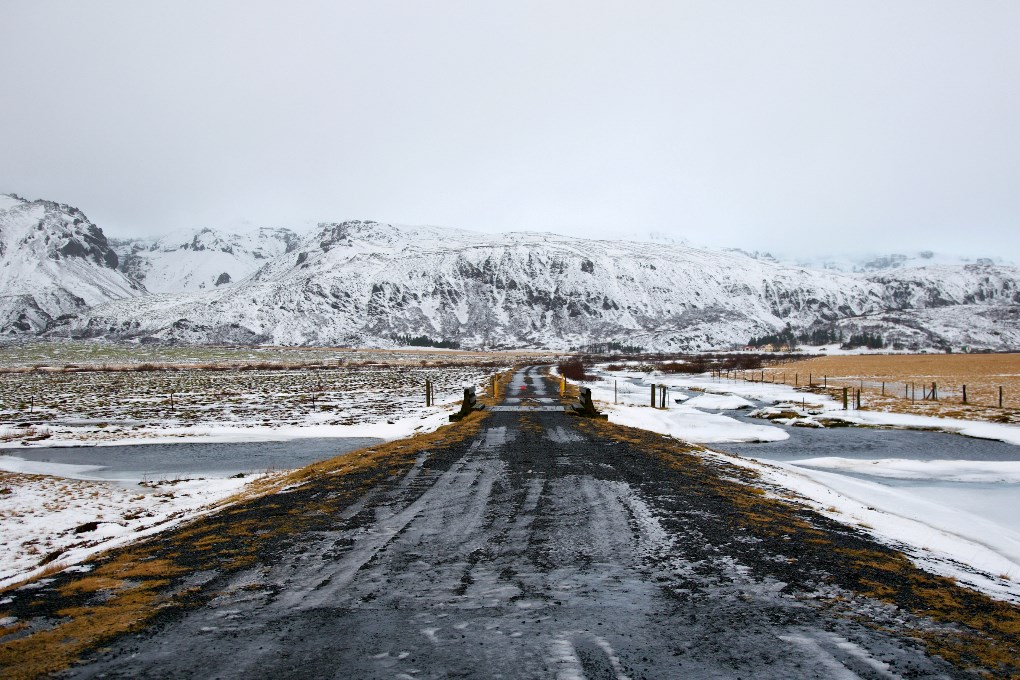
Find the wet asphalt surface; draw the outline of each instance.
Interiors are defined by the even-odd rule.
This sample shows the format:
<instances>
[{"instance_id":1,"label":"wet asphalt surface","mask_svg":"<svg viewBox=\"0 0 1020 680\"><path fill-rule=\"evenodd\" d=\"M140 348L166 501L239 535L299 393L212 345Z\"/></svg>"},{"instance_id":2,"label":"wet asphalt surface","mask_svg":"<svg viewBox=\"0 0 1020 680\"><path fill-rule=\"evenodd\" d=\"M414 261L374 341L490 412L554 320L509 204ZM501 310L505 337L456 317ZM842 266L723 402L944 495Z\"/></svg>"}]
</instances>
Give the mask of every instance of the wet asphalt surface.
<instances>
[{"instance_id":1,"label":"wet asphalt surface","mask_svg":"<svg viewBox=\"0 0 1020 680\"><path fill-rule=\"evenodd\" d=\"M328 521L328 529L290 537L287 549L260 556L256 566L224 574L195 575L195 585L209 594L199 604L156 617L145 630L119 637L67 673L67 677L238 678L259 677L330 678L819 678L972 677L925 653L917 641L892 633L896 612L886 605L859 601L843 613L818 603L838 589L840 564L802 557L799 546L754 534L725 520L726 501L688 492L683 479L627 443L597 436L593 428L563 413L535 369L516 374L503 407L487 417L479 435L463 446L418 452L415 467L385 488L377 488Z\"/></svg>"}]
</instances>

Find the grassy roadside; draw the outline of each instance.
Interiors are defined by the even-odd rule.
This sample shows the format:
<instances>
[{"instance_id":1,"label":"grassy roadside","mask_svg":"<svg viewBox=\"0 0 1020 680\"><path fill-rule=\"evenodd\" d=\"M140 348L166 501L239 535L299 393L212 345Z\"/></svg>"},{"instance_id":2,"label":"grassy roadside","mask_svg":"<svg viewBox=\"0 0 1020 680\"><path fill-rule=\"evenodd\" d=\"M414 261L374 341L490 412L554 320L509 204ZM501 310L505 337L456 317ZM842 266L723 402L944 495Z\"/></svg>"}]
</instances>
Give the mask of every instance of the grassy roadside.
<instances>
[{"instance_id":1,"label":"grassy roadside","mask_svg":"<svg viewBox=\"0 0 1020 680\"><path fill-rule=\"evenodd\" d=\"M653 432L594 420L583 420L581 426L592 434L621 442L659 462L682 479L682 494L698 498L720 515L718 530L721 537L736 529L748 532L759 541L747 560L755 560L763 553L772 553L772 559L758 562L757 567L778 580L812 590L811 580L822 574L829 593L822 604L847 617L881 630L922 641L930 654L939 656L962 669L996 677L1020 677L1020 608L956 585L955 581L920 570L902 553L874 541L862 532L825 517L796 502L782 489L765 488L755 472L700 455L706 450ZM886 605L887 615L877 616L872 601Z\"/></svg>"},{"instance_id":2,"label":"grassy roadside","mask_svg":"<svg viewBox=\"0 0 1020 680\"><path fill-rule=\"evenodd\" d=\"M163 615L202 604L212 596L208 591L187 585L187 575L205 571L215 572L218 578L256 565L263 556L286 550L292 538L306 532L335 528L336 515L370 490L398 480L411 469L421 451L465 442L476 436L487 414L483 411L437 431L359 450L267 481L226 502L223 509L159 535L90 559L91 570L85 573L68 571L44 575L31 582L0 591L0 601L14 598L0 607L0 620L9 621L0 631L0 675L6 678L31 678L65 669L90 650L98 649L119 635L141 629ZM500 377L505 389L509 373Z\"/></svg>"}]
</instances>

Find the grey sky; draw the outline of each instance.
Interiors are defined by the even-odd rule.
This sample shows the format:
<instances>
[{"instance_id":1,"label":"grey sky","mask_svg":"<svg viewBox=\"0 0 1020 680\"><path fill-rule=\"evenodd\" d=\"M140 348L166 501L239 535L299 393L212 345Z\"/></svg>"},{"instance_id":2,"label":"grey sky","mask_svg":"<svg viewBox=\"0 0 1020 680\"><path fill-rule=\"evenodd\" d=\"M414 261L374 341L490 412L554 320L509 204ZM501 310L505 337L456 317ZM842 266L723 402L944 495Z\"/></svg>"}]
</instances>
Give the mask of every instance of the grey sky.
<instances>
[{"instance_id":1,"label":"grey sky","mask_svg":"<svg viewBox=\"0 0 1020 680\"><path fill-rule=\"evenodd\" d=\"M642 237L653 231L706 244L802 252L926 249L1020 257L1020 1L912 1L698 2L444 2L129 2L5 0L0 5L0 131L0 190L73 203L111 234L158 233L199 226L297 225L357 217L488 230L537 229L577 235Z\"/></svg>"}]
</instances>

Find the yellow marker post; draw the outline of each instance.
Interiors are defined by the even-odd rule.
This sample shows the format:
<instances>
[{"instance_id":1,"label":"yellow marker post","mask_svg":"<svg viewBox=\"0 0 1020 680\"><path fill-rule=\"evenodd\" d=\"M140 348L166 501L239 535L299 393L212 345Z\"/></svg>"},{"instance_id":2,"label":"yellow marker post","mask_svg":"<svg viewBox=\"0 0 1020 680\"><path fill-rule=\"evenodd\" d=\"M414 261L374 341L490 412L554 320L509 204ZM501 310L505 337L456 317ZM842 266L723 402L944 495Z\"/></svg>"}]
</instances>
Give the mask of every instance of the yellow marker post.
<instances>
[{"instance_id":1,"label":"yellow marker post","mask_svg":"<svg viewBox=\"0 0 1020 680\"><path fill-rule=\"evenodd\" d=\"M560 394L561 398L564 396L565 392L565 377L561 375Z\"/></svg>"}]
</instances>

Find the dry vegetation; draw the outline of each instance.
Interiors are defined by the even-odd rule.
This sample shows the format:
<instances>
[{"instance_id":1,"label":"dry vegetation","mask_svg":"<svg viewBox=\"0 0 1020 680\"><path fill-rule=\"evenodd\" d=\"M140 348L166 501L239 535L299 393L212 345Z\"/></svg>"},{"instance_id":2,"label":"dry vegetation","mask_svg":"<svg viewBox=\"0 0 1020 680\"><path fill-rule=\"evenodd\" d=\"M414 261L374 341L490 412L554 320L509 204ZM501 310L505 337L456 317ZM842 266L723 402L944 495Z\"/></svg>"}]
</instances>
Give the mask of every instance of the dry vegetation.
<instances>
[{"instance_id":1,"label":"dry vegetation","mask_svg":"<svg viewBox=\"0 0 1020 680\"><path fill-rule=\"evenodd\" d=\"M841 398L842 388L862 389L862 407L878 410L998 422L1020 422L1020 354L945 354L941 355L859 355L819 357L764 369L764 379L805 386L810 375L817 387L824 381L830 393ZM938 400L924 399L925 392L930 393L933 382L937 387ZM999 408L999 387L1003 389L1003 408ZM963 385L967 390L967 404L963 404Z\"/></svg>"},{"instance_id":2,"label":"dry vegetation","mask_svg":"<svg viewBox=\"0 0 1020 680\"><path fill-rule=\"evenodd\" d=\"M431 380L439 399L455 397L462 384L487 384L488 375L521 360L522 355L454 352L321 350L303 349L185 348L135 348L136 355L119 346L42 345L43 349L72 361L60 365L32 363L42 350L35 345L0 350L0 441L24 441L80 435L88 428L87 439L99 441L148 436L145 430L192 427L205 424L222 423L247 426L320 424L327 425L351 425L406 416L409 409L423 402L425 379Z\"/></svg>"},{"instance_id":3,"label":"dry vegetation","mask_svg":"<svg viewBox=\"0 0 1020 680\"><path fill-rule=\"evenodd\" d=\"M730 510L727 523L746 527L765 542L758 544L761 551L772 540L790 546L797 552L787 558L809 570L812 563L819 565L819 576L835 565L844 567L822 578L825 583L840 586L819 601L876 629L892 629L922 641L929 651L976 676L1017 677L1020 655L1020 608L957 585L953 579L928 573L914 565L902 552L876 544L851 529L837 525L803 507L785 489L766 486L755 471L736 467L703 455L701 449L655 433L592 419L580 424L595 434L631 444L688 478L688 492L724 499ZM885 612L871 608L868 616L861 616L862 597L894 606Z\"/></svg>"},{"instance_id":4,"label":"dry vegetation","mask_svg":"<svg viewBox=\"0 0 1020 680\"><path fill-rule=\"evenodd\" d=\"M391 350L341 348L337 347L205 346L185 346L118 344L96 341L33 342L0 344L0 370L20 372L28 371L131 370L173 370L177 368L202 368L209 370L243 369L248 367L283 369L383 363L390 365L419 365L423 362L433 365L479 365L487 362L508 363L540 360L550 354L539 352L438 351L426 348L406 348Z\"/></svg>"},{"instance_id":5,"label":"dry vegetation","mask_svg":"<svg viewBox=\"0 0 1020 680\"><path fill-rule=\"evenodd\" d=\"M184 574L214 570L226 575L251 566L265 547L295 534L329 525L337 514L373 487L408 473L421 451L475 437L486 415L482 412L438 431L364 449L307 467L247 491L222 512L199 519L177 531L111 552L93 561L95 568L83 576L60 579L61 606L46 623L24 635L14 630L0 629L0 676L15 678L34 678L66 668L85 650L94 648L120 634L142 628L162 611L184 606L197 592L170 586ZM320 490L298 509L283 510L276 501L279 493L293 492L314 481ZM15 592L13 587L0 591L0 596ZM45 577L34 582L49 587ZM0 618L10 615L0 605Z\"/></svg>"}]
</instances>

